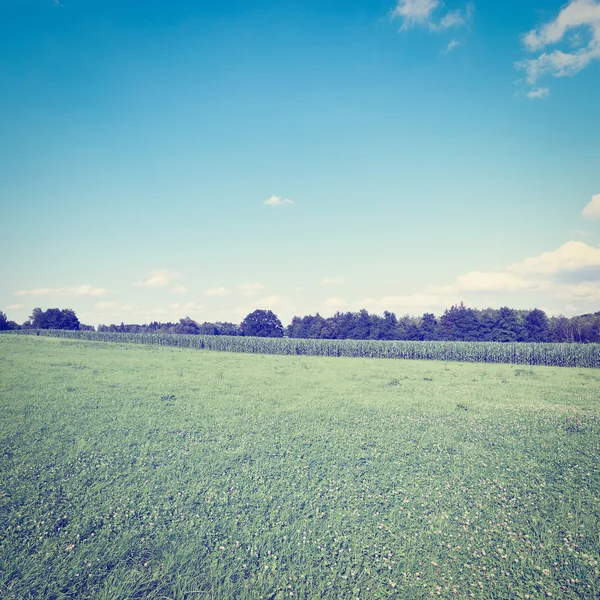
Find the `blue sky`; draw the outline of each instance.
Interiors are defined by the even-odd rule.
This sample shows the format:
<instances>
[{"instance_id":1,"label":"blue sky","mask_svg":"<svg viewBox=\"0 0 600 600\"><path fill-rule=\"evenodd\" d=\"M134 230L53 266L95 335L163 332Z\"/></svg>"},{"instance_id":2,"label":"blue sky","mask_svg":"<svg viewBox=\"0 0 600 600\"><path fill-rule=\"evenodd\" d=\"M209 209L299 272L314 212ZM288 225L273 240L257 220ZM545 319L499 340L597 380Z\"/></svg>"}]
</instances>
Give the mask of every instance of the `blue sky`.
<instances>
[{"instance_id":1,"label":"blue sky","mask_svg":"<svg viewBox=\"0 0 600 600\"><path fill-rule=\"evenodd\" d=\"M295 315L364 309L401 314L439 313L460 300L473 307L542 308L553 314L578 314L600 309L600 0L542 1L341 0L192 2L53 0L0 0L0 196L2 203L0 309L21 323L35 307L74 308L81 320L89 324L180 319L241 321L250 310L269 307L286 323Z\"/></svg>"}]
</instances>

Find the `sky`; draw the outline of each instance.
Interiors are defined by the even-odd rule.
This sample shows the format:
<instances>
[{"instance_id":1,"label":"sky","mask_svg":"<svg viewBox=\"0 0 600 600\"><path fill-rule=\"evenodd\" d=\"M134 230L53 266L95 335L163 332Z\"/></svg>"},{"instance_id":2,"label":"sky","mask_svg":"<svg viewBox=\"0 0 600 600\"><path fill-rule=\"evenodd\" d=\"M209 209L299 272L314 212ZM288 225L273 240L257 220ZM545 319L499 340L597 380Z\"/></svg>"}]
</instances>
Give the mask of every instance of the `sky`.
<instances>
[{"instance_id":1,"label":"sky","mask_svg":"<svg viewBox=\"0 0 600 600\"><path fill-rule=\"evenodd\" d=\"M600 0L472 0L231 0L227 2L130 0L0 0L0 309L20 324L36 308L72 308L85 324L172 321L188 316L197 321L239 321L256 308L273 310L285 325L296 315L365 309L375 313L438 314L459 301L476 308L508 306L570 316L600 310Z\"/></svg>"}]
</instances>

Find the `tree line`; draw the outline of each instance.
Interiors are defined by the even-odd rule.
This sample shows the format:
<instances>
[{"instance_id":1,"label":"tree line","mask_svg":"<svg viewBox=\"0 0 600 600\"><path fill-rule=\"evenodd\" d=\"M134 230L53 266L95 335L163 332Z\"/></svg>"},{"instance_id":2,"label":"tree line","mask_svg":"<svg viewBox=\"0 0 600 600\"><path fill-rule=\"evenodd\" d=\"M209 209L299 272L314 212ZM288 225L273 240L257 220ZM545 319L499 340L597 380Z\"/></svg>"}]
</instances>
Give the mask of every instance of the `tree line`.
<instances>
[{"instance_id":1,"label":"tree line","mask_svg":"<svg viewBox=\"0 0 600 600\"><path fill-rule=\"evenodd\" d=\"M254 310L239 324L228 322L207 322L199 323L187 316L175 322L140 324L99 325L96 330L104 332L139 333L169 333L182 334L304 338L311 339L398 340L486 341L509 342L555 342L600 343L600 312L572 317L559 316L549 317L543 310L535 309L528 311L503 307L499 309L471 309L462 303L448 308L439 318L430 312L418 317L406 315L399 318L387 310L383 315L371 314L365 309L355 312L339 312L328 318L319 315L295 316L286 328L271 310ZM81 324L73 310L52 308L45 311L36 307L28 320L20 325L7 319L6 315L0 310L0 330L28 328L39 329L54 329L95 330L92 326Z\"/></svg>"}]
</instances>

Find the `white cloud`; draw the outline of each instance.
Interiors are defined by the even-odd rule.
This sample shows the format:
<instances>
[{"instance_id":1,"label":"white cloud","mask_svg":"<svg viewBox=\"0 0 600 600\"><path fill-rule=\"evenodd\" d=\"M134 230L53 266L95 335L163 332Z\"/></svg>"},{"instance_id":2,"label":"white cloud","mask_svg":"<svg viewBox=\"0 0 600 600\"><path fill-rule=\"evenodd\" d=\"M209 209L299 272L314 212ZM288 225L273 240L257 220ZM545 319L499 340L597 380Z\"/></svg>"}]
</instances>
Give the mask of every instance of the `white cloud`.
<instances>
[{"instance_id":1,"label":"white cloud","mask_svg":"<svg viewBox=\"0 0 600 600\"><path fill-rule=\"evenodd\" d=\"M269 309L274 308L278 306L282 300L280 296L276 295L271 295L267 297L260 299L253 303L256 308L265 309Z\"/></svg>"},{"instance_id":2,"label":"white cloud","mask_svg":"<svg viewBox=\"0 0 600 600\"><path fill-rule=\"evenodd\" d=\"M402 29L405 30L416 25L420 25L428 23L433 13L440 4L440 0L398 0L397 5L392 13L392 17L397 18L401 18L403 21Z\"/></svg>"},{"instance_id":3,"label":"white cloud","mask_svg":"<svg viewBox=\"0 0 600 600\"><path fill-rule=\"evenodd\" d=\"M572 285L565 286L565 287L556 293L557 297L572 300L584 300L590 302L600 302L600 281L595 281L593 282L584 282Z\"/></svg>"},{"instance_id":4,"label":"white cloud","mask_svg":"<svg viewBox=\"0 0 600 600\"><path fill-rule=\"evenodd\" d=\"M536 257L528 258L521 262L510 265L506 268L506 272L522 277L554 275L563 272L575 271L591 267L600 267L600 248L596 248L580 241L569 241L556 250L543 253Z\"/></svg>"},{"instance_id":5,"label":"white cloud","mask_svg":"<svg viewBox=\"0 0 600 600\"><path fill-rule=\"evenodd\" d=\"M186 312L191 313L198 312L202 311L205 307L204 305L199 305L193 302L179 303L181 302L177 302L170 304L170 309L180 312Z\"/></svg>"},{"instance_id":6,"label":"white cloud","mask_svg":"<svg viewBox=\"0 0 600 600\"><path fill-rule=\"evenodd\" d=\"M527 48L532 51L539 50L550 44L554 44L560 41L569 29L585 26L590 26L596 29L600 24L600 3L596 0L571 0L567 6L562 9L555 20L531 31L524 35L523 40Z\"/></svg>"},{"instance_id":7,"label":"white cloud","mask_svg":"<svg viewBox=\"0 0 600 600\"><path fill-rule=\"evenodd\" d=\"M102 301L94 304L94 309L101 311L110 311L110 314L113 315L117 312L128 312L135 311L139 310L137 305L129 303L123 304L113 301Z\"/></svg>"},{"instance_id":8,"label":"white cloud","mask_svg":"<svg viewBox=\"0 0 600 600\"><path fill-rule=\"evenodd\" d=\"M453 27L460 27L466 25L468 18L468 12L463 13L463 12L459 10L455 10L448 13L442 18L437 26L440 29L447 29Z\"/></svg>"},{"instance_id":9,"label":"white cloud","mask_svg":"<svg viewBox=\"0 0 600 600\"><path fill-rule=\"evenodd\" d=\"M174 287L170 290L170 294L179 295L187 294L188 290L184 285L179 285Z\"/></svg>"},{"instance_id":10,"label":"white cloud","mask_svg":"<svg viewBox=\"0 0 600 600\"><path fill-rule=\"evenodd\" d=\"M102 301L104 302L99 302L94 304L94 308L98 309L99 310L104 310L113 308L117 308L119 306L117 302L111 301Z\"/></svg>"},{"instance_id":11,"label":"white cloud","mask_svg":"<svg viewBox=\"0 0 600 600\"><path fill-rule=\"evenodd\" d=\"M339 277L324 277L321 282L325 285L340 285L346 283L345 277L341 277L337 276Z\"/></svg>"},{"instance_id":12,"label":"white cloud","mask_svg":"<svg viewBox=\"0 0 600 600\"><path fill-rule=\"evenodd\" d=\"M150 271L150 275L148 279L143 282L137 282L133 285L140 287L148 287L152 288L157 287L162 287L170 285L174 280L181 277L180 273L173 272L166 269L162 269L158 270Z\"/></svg>"},{"instance_id":13,"label":"white cloud","mask_svg":"<svg viewBox=\"0 0 600 600\"><path fill-rule=\"evenodd\" d=\"M8 306L7 305L7 310L18 310L23 308L26 306L23 304L13 304Z\"/></svg>"},{"instance_id":14,"label":"white cloud","mask_svg":"<svg viewBox=\"0 0 600 600\"><path fill-rule=\"evenodd\" d=\"M345 299L335 297L327 298L324 303L327 308L332 309L340 309L346 307L348 303Z\"/></svg>"},{"instance_id":15,"label":"white cloud","mask_svg":"<svg viewBox=\"0 0 600 600\"><path fill-rule=\"evenodd\" d=\"M294 204L294 202L290 199L285 199L278 196L273 195L263 203L266 205L270 206L274 208L278 206L282 206Z\"/></svg>"},{"instance_id":16,"label":"white cloud","mask_svg":"<svg viewBox=\"0 0 600 600\"><path fill-rule=\"evenodd\" d=\"M543 99L548 97L550 93L550 92L549 88L539 88L539 87L531 90L527 93L527 97L531 99Z\"/></svg>"},{"instance_id":17,"label":"white cloud","mask_svg":"<svg viewBox=\"0 0 600 600\"><path fill-rule=\"evenodd\" d=\"M448 54L457 47L463 44L461 42L455 38L453 38L449 43L444 52L444 54Z\"/></svg>"},{"instance_id":18,"label":"white cloud","mask_svg":"<svg viewBox=\"0 0 600 600\"><path fill-rule=\"evenodd\" d=\"M244 296L249 296L254 295L265 288L259 283L255 282L253 283L247 283L239 285L238 288Z\"/></svg>"},{"instance_id":19,"label":"white cloud","mask_svg":"<svg viewBox=\"0 0 600 600\"><path fill-rule=\"evenodd\" d=\"M464 275L459 276L453 284L439 288L444 292L458 293L463 292L515 292L530 289L533 284L507 272L491 272L472 271Z\"/></svg>"},{"instance_id":20,"label":"white cloud","mask_svg":"<svg viewBox=\"0 0 600 600\"><path fill-rule=\"evenodd\" d=\"M600 194L593 196L589 204L585 206L582 212L583 217L588 220L593 220L600 219Z\"/></svg>"},{"instance_id":21,"label":"white cloud","mask_svg":"<svg viewBox=\"0 0 600 600\"><path fill-rule=\"evenodd\" d=\"M440 0L397 0L397 4L395 8L392 12L392 18L398 18L402 20L401 30L405 31L413 27L422 26L427 27L432 31L442 31L450 28L466 26L472 20L474 5L469 2L463 10L453 10L437 17L435 15L436 11L444 5Z\"/></svg>"},{"instance_id":22,"label":"white cloud","mask_svg":"<svg viewBox=\"0 0 600 600\"><path fill-rule=\"evenodd\" d=\"M534 52L540 51L548 46L557 44L561 42L568 42L567 33L577 30L571 40L576 40L576 49L572 51L566 51L555 49L549 53L543 52L535 58L522 60L515 63L516 68L525 72L528 83L533 84L546 75L557 77L572 76L587 67L590 62L600 58L600 0L571 0L568 5L563 8L554 20L530 31L523 36L523 42L527 50ZM589 32L589 40L586 46L580 47L581 41L579 34L582 28Z\"/></svg>"},{"instance_id":23,"label":"white cloud","mask_svg":"<svg viewBox=\"0 0 600 600\"><path fill-rule=\"evenodd\" d=\"M219 287L212 288L203 293L206 296L220 296L228 294L229 292L226 287L221 286Z\"/></svg>"},{"instance_id":24,"label":"white cloud","mask_svg":"<svg viewBox=\"0 0 600 600\"><path fill-rule=\"evenodd\" d=\"M19 290L14 292L14 295L19 296L85 296L98 297L107 295L109 291L103 288L96 288L90 285L79 285L81 286L70 288L40 288L29 290Z\"/></svg>"},{"instance_id":25,"label":"white cloud","mask_svg":"<svg viewBox=\"0 0 600 600\"><path fill-rule=\"evenodd\" d=\"M385 296L379 299L367 298L360 303L360 306L377 312L381 312L388 310L401 313L419 311L435 308L439 308L444 306L444 298L440 295L436 293L413 293L413 294L397 296Z\"/></svg>"},{"instance_id":26,"label":"white cloud","mask_svg":"<svg viewBox=\"0 0 600 600\"><path fill-rule=\"evenodd\" d=\"M475 300L475 305L479 302L491 302L490 298L500 299L497 294L526 295L522 297L532 298L537 294L547 299L556 298L563 300L593 303L600 302L600 282L597 275L600 270L600 248L594 247L580 241L569 241L553 251L545 252L537 256L530 257L502 268L485 271L473 271L458 277L449 285L430 287L430 293L438 295L438 303L446 307L461 300ZM399 299L397 303L406 305L405 299ZM388 298L383 304L393 305ZM435 295L430 300L435 304Z\"/></svg>"}]
</instances>

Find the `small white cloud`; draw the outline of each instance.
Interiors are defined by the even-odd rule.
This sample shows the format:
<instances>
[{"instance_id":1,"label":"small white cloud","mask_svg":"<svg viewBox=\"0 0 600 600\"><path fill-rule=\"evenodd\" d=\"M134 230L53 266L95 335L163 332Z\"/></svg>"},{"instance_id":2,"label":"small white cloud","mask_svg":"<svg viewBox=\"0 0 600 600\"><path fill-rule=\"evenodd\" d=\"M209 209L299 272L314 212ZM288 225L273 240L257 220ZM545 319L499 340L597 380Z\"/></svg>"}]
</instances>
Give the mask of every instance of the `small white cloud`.
<instances>
[{"instance_id":1,"label":"small white cloud","mask_svg":"<svg viewBox=\"0 0 600 600\"><path fill-rule=\"evenodd\" d=\"M348 303L345 299L334 297L332 297L327 299L324 303L328 308L333 309L340 309L346 307Z\"/></svg>"},{"instance_id":2,"label":"small white cloud","mask_svg":"<svg viewBox=\"0 0 600 600\"><path fill-rule=\"evenodd\" d=\"M422 26L427 27L432 31L442 31L450 28L466 26L472 20L474 5L469 2L463 10L455 10L447 12L443 15L436 18L434 14L444 3L440 0L397 0L397 4L392 13L392 18L398 18L402 20L401 31L405 31L413 27Z\"/></svg>"},{"instance_id":3,"label":"small white cloud","mask_svg":"<svg viewBox=\"0 0 600 600\"><path fill-rule=\"evenodd\" d=\"M460 10L456 10L449 12L440 20L439 24L431 26L433 30L442 30L454 27L461 27L466 26L472 17L473 9L473 5L469 3L465 11Z\"/></svg>"},{"instance_id":4,"label":"small white cloud","mask_svg":"<svg viewBox=\"0 0 600 600\"><path fill-rule=\"evenodd\" d=\"M444 52L444 54L448 54L457 47L463 44L458 40L454 38L449 42L449 43Z\"/></svg>"},{"instance_id":5,"label":"small white cloud","mask_svg":"<svg viewBox=\"0 0 600 600\"><path fill-rule=\"evenodd\" d=\"M321 282L325 285L340 285L346 283L346 281L344 277L324 277Z\"/></svg>"},{"instance_id":6,"label":"small white cloud","mask_svg":"<svg viewBox=\"0 0 600 600\"><path fill-rule=\"evenodd\" d=\"M179 285L174 287L170 290L170 294L179 295L187 294L188 290L184 285Z\"/></svg>"},{"instance_id":7,"label":"small white cloud","mask_svg":"<svg viewBox=\"0 0 600 600\"><path fill-rule=\"evenodd\" d=\"M549 88L535 88L531 90L526 94L528 98L533 99L543 99L548 97L550 93L550 92Z\"/></svg>"},{"instance_id":8,"label":"small white cloud","mask_svg":"<svg viewBox=\"0 0 600 600\"><path fill-rule=\"evenodd\" d=\"M565 52L559 49L555 49L549 53L543 52L535 58L522 60L515 63L516 68L525 72L528 83L534 85L538 80L546 75L557 77L572 76L584 69L594 60L600 59L600 0L571 0L567 6L563 7L556 18L552 21L530 31L523 36L523 43L527 50L534 52L538 52L549 46L563 42L567 43L576 41L575 50ZM583 28L589 35L589 42L583 47L579 34ZM569 38L568 33L575 34Z\"/></svg>"},{"instance_id":9,"label":"small white cloud","mask_svg":"<svg viewBox=\"0 0 600 600\"><path fill-rule=\"evenodd\" d=\"M138 287L149 287L151 288L168 286L176 279L181 277L180 273L173 272L166 269L150 271L150 277L143 282L136 282L134 285Z\"/></svg>"},{"instance_id":10,"label":"small white cloud","mask_svg":"<svg viewBox=\"0 0 600 600\"><path fill-rule=\"evenodd\" d=\"M238 286L238 288L244 296L249 296L254 295L260 291L266 289L259 283L256 282L252 283L245 283Z\"/></svg>"},{"instance_id":11,"label":"small white cloud","mask_svg":"<svg viewBox=\"0 0 600 600\"><path fill-rule=\"evenodd\" d=\"M13 304L8 306L7 305L7 310L18 310L23 308L26 306L23 304Z\"/></svg>"},{"instance_id":12,"label":"small white cloud","mask_svg":"<svg viewBox=\"0 0 600 600\"><path fill-rule=\"evenodd\" d=\"M79 285L81 286L70 288L40 288L29 290L19 290L13 293L17 296L85 296L98 297L107 295L109 291L103 288L96 288L90 285Z\"/></svg>"},{"instance_id":13,"label":"small white cloud","mask_svg":"<svg viewBox=\"0 0 600 600\"><path fill-rule=\"evenodd\" d=\"M46 288L36 288L38 289L26 290L18 290L14 292L14 296L42 296L51 295L58 292L58 289Z\"/></svg>"},{"instance_id":14,"label":"small white cloud","mask_svg":"<svg viewBox=\"0 0 600 600\"><path fill-rule=\"evenodd\" d=\"M204 305L199 305L193 302L180 303L179 301L174 303L170 304L170 308L175 311L182 312L181 311L190 313L202 311L205 308Z\"/></svg>"},{"instance_id":15,"label":"small white cloud","mask_svg":"<svg viewBox=\"0 0 600 600\"><path fill-rule=\"evenodd\" d=\"M226 287L221 286L219 287L212 288L203 293L206 296L222 296L228 294L229 292Z\"/></svg>"},{"instance_id":16,"label":"small white cloud","mask_svg":"<svg viewBox=\"0 0 600 600\"><path fill-rule=\"evenodd\" d=\"M99 302L94 304L94 308L98 309L99 310L104 310L118 307L118 303L113 301L102 301L104 302Z\"/></svg>"},{"instance_id":17,"label":"small white cloud","mask_svg":"<svg viewBox=\"0 0 600 600\"><path fill-rule=\"evenodd\" d=\"M270 206L274 208L278 206L282 206L294 204L294 202L290 199L285 199L278 196L273 195L263 203L266 205Z\"/></svg>"},{"instance_id":18,"label":"small white cloud","mask_svg":"<svg viewBox=\"0 0 600 600\"><path fill-rule=\"evenodd\" d=\"M397 5L392 14L392 18L401 18L403 21L402 29L405 30L413 26L427 23L436 9L440 4L440 0L398 0Z\"/></svg>"},{"instance_id":19,"label":"small white cloud","mask_svg":"<svg viewBox=\"0 0 600 600\"><path fill-rule=\"evenodd\" d=\"M583 217L588 220L593 220L600 219L600 194L593 196L589 204L585 206L582 212Z\"/></svg>"},{"instance_id":20,"label":"small white cloud","mask_svg":"<svg viewBox=\"0 0 600 600\"><path fill-rule=\"evenodd\" d=\"M280 296L276 295L271 295L267 297L257 300L253 304L256 308L265 309L269 309L274 308L278 306L282 300Z\"/></svg>"}]
</instances>

